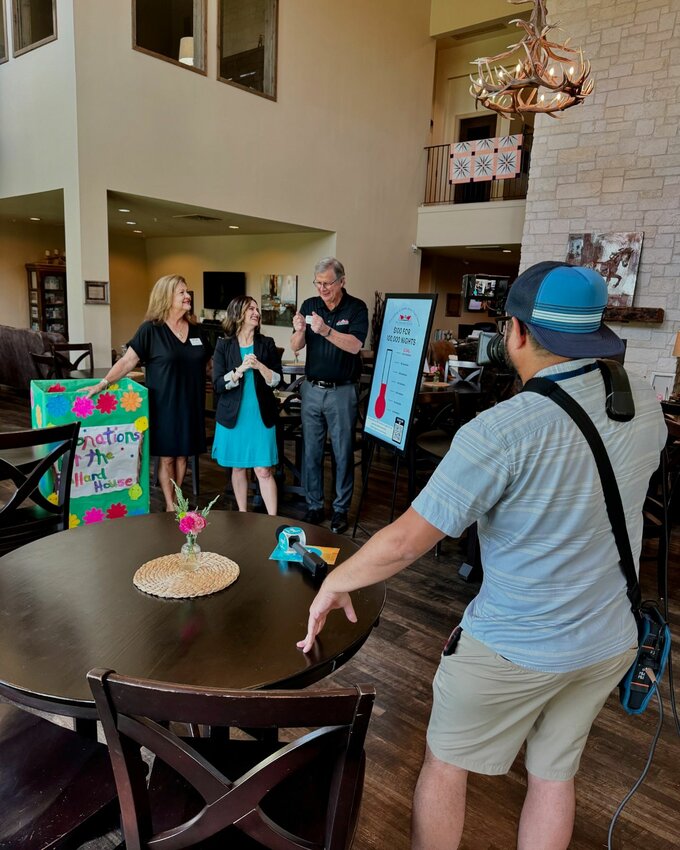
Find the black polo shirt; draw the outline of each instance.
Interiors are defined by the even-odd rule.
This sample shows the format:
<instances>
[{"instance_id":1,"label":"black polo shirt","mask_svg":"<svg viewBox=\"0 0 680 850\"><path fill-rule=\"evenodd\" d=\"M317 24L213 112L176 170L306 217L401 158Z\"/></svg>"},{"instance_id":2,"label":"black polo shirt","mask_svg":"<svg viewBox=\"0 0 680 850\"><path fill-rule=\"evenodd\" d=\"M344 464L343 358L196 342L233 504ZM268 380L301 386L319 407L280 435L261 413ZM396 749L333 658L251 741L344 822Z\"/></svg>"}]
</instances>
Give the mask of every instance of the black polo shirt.
<instances>
[{"instance_id":1,"label":"black polo shirt","mask_svg":"<svg viewBox=\"0 0 680 850\"><path fill-rule=\"evenodd\" d=\"M361 370L361 359L359 354L354 355L344 351L319 334L315 333L307 325L305 334L306 352L306 374L307 378L338 383L357 381ZM368 312L366 304L360 299L349 294L343 288L343 295L338 305L333 310L329 310L320 296L313 297L305 300L299 310L305 318L315 311L334 332L353 335L364 344L368 330Z\"/></svg>"}]
</instances>

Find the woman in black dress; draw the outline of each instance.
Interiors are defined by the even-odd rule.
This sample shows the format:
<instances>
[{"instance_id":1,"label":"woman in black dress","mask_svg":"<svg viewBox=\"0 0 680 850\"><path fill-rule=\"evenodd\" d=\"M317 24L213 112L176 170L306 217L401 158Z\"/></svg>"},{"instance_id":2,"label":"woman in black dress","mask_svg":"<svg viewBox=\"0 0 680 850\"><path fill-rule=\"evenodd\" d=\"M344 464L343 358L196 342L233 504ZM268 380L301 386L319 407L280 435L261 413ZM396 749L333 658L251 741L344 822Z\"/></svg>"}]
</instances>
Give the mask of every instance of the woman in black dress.
<instances>
[{"instance_id":1,"label":"woman in black dress","mask_svg":"<svg viewBox=\"0 0 680 850\"><path fill-rule=\"evenodd\" d=\"M191 299L184 278L178 275L166 275L158 280L152 290L145 320L129 343L125 355L111 367L105 378L89 390L89 395L94 395L125 376L141 362L146 366L146 385L149 392L149 412L150 454L160 458L158 478L166 503L166 510L173 510L174 493L171 479L181 485L186 471L187 457L199 454L206 450L204 415L205 403L206 365L212 354L210 347L200 334L200 327L192 313Z\"/></svg>"}]
</instances>

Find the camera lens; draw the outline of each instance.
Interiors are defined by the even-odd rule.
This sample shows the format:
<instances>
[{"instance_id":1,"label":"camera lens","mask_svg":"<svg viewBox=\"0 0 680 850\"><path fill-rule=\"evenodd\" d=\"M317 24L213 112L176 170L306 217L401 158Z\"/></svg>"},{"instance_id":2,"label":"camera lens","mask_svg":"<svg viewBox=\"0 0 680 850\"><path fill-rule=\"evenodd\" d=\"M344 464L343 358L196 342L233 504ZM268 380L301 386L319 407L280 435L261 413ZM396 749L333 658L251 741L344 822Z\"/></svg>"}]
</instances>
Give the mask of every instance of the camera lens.
<instances>
[{"instance_id":1,"label":"camera lens","mask_svg":"<svg viewBox=\"0 0 680 850\"><path fill-rule=\"evenodd\" d=\"M477 360L478 365L492 365L504 370L512 367L508 360L505 349L503 336L501 334L481 331L479 336Z\"/></svg>"}]
</instances>

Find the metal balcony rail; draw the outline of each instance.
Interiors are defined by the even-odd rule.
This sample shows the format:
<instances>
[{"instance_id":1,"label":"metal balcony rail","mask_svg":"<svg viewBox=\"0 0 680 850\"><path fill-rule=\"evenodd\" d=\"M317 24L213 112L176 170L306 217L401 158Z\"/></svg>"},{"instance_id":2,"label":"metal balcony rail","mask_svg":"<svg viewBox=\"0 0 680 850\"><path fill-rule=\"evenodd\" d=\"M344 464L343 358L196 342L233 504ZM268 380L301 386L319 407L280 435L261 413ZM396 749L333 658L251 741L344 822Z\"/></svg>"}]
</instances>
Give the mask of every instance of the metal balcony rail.
<instances>
[{"instance_id":1,"label":"metal balcony rail","mask_svg":"<svg viewBox=\"0 0 680 850\"><path fill-rule=\"evenodd\" d=\"M459 184L450 184L449 179L450 145L446 144L426 147L427 155L427 166L424 205L471 203L522 199L526 198L527 192L532 137L527 133L522 145L521 173L515 178Z\"/></svg>"}]
</instances>

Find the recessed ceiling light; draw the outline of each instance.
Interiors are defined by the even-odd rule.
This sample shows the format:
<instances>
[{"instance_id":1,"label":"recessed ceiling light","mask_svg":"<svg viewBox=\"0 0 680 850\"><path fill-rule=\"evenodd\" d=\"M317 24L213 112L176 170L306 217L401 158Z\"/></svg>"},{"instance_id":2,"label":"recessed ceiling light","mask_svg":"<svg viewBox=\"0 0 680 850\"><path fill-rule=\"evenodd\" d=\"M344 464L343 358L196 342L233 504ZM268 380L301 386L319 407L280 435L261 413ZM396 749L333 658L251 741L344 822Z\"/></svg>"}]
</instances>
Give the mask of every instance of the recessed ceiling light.
<instances>
[{"instance_id":1,"label":"recessed ceiling light","mask_svg":"<svg viewBox=\"0 0 680 850\"><path fill-rule=\"evenodd\" d=\"M129 213L130 211L130 209L124 208L119 208L118 211L122 213Z\"/></svg>"},{"instance_id":2,"label":"recessed ceiling light","mask_svg":"<svg viewBox=\"0 0 680 850\"><path fill-rule=\"evenodd\" d=\"M134 232L133 233L141 234L144 231L137 229L136 229L132 231Z\"/></svg>"},{"instance_id":3,"label":"recessed ceiling light","mask_svg":"<svg viewBox=\"0 0 680 850\"><path fill-rule=\"evenodd\" d=\"M129 225L135 225L138 223L135 221L126 221L126 224Z\"/></svg>"},{"instance_id":4,"label":"recessed ceiling light","mask_svg":"<svg viewBox=\"0 0 680 850\"><path fill-rule=\"evenodd\" d=\"M30 219L28 220L35 221L41 221L41 218L37 217L30 217Z\"/></svg>"},{"instance_id":5,"label":"recessed ceiling light","mask_svg":"<svg viewBox=\"0 0 680 850\"><path fill-rule=\"evenodd\" d=\"M239 228L239 226L235 225L228 225L229 229L236 230L240 229Z\"/></svg>"},{"instance_id":6,"label":"recessed ceiling light","mask_svg":"<svg viewBox=\"0 0 680 850\"><path fill-rule=\"evenodd\" d=\"M502 253L512 253L511 249L504 249L503 248Z\"/></svg>"}]
</instances>

